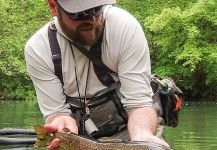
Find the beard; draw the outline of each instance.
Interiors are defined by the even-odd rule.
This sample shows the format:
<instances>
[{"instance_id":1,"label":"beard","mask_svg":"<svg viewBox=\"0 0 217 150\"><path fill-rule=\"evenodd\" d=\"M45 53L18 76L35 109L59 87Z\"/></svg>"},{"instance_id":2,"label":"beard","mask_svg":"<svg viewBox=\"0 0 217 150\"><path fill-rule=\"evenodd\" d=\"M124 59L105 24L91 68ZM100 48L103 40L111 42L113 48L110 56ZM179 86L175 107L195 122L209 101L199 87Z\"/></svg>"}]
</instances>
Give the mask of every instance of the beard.
<instances>
[{"instance_id":1,"label":"beard","mask_svg":"<svg viewBox=\"0 0 217 150\"><path fill-rule=\"evenodd\" d=\"M97 42L103 31L104 21L103 23L102 18L103 17L99 16L101 18L97 18L93 23L91 21L91 23L83 21L82 20L76 28L75 30L73 27L73 29L64 22L63 15L61 11L58 11L59 15L58 16L58 21L62 30L67 37L72 41L84 46L91 46L95 44Z\"/></svg>"}]
</instances>

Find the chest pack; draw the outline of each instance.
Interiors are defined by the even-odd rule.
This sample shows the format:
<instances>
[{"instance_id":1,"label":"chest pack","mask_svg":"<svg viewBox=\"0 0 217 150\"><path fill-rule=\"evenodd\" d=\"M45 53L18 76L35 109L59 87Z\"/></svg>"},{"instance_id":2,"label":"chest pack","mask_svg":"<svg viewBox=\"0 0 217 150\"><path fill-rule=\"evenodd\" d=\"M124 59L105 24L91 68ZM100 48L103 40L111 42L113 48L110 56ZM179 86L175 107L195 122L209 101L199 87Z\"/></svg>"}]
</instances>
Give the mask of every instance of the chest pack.
<instances>
[{"instance_id":1,"label":"chest pack","mask_svg":"<svg viewBox=\"0 0 217 150\"><path fill-rule=\"evenodd\" d=\"M91 47L89 51L85 48L75 43L72 44L82 53L93 62L93 67L96 75L100 82L108 88L106 92L106 89L101 96L101 98L96 97L90 100L89 108L100 105L101 103L106 102L106 99L100 100L107 96L114 95L113 100L114 103L117 108L119 115L123 118L124 122L127 122L128 118L126 113L123 107L117 94L114 94L116 90L115 82L110 73L116 73L110 69L102 62L101 57L101 46L103 35L102 34L97 43ZM164 119L164 124L168 126L175 127L178 125L178 118L179 112L181 108L182 102L182 92L175 84L172 80L170 86L168 83L164 82L164 78L159 77L157 76L153 76L151 82L151 86L154 93L153 99L154 103L157 103L160 108L160 116ZM62 66L60 46L59 46L56 35L57 31L55 25L51 23L50 27L48 29L48 34L50 46L52 54L52 59L54 66L55 71L55 75L59 78L62 84L64 85L62 73ZM77 104L80 102L66 95L66 100L70 103L73 108L72 111L76 109L76 107L83 104Z\"/></svg>"}]
</instances>

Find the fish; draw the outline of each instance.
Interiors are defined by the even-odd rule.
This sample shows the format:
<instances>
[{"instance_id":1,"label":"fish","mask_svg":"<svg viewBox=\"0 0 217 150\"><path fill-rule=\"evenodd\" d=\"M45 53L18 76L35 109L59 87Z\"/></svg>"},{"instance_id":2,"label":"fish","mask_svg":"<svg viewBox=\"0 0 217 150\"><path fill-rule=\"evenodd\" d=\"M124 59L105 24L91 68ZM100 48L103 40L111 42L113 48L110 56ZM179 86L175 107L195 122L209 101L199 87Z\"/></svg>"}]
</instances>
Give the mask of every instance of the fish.
<instances>
[{"instance_id":1,"label":"fish","mask_svg":"<svg viewBox=\"0 0 217 150\"><path fill-rule=\"evenodd\" d=\"M60 144L57 149L58 150L171 150L170 148L163 145L158 144L150 142L135 142L131 141L113 140L112 139L108 140L101 140L91 139L91 138L80 135L75 134L71 132L60 132L50 133L46 131L43 127L39 125L34 125L34 129L37 135L37 139L35 145L34 143L34 148L38 148L45 147L49 145L53 139L58 138L60 139Z\"/></svg>"}]
</instances>

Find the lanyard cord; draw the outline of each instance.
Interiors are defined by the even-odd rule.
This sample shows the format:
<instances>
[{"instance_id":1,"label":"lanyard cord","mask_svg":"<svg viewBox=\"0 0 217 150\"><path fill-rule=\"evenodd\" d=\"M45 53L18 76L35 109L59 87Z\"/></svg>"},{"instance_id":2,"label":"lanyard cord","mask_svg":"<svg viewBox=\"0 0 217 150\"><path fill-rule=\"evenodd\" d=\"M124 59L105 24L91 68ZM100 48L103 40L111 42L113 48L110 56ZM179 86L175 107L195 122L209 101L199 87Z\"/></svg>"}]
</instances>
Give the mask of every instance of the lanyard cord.
<instances>
[{"instance_id":1,"label":"lanyard cord","mask_svg":"<svg viewBox=\"0 0 217 150\"><path fill-rule=\"evenodd\" d=\"M73 49L71 44L69 40L69 42L72 53L75 64L74 66L76 81L78 92L81 105L82 110L81 119L82 119L81 122L81 134L84 135L85 135L85 122L87 118L90 113L89 114L89 109L86 104L87 94L87 86L89 77L90 67L90 59L88 63L88 68L87 72L86 81L85 89L84 98L83 107L82 104L81 100L82 100L79 87L78 81L78 77L76 63L77 65L74 52L74 49Z\"/></svg>"},{"instance_id":2,"label":"lanyard cord","mask_svg":"<svg viewBox=\"0 0 217 150\"><path fill-rule=\"evenodd\" d=\"M87 111L86 101L87 97L87 86L89 77L90 67L90 61L89 59L88 66L87 74L86 81L85 90L84 103L85 113L90 113L88 112Z\"/></svg>"},{"instance_id":3,"label":"lanyard cord","mask_svg":"<svg viewBox=\"0 0 217 150\"><path fill-rule=\"evenodd\" d=\"M80 101L82 98L81 97L80 90L78 82L77 68L76 65L78 63L76 63L74 51L71 44L70 43L70 47L72 52L73 58L75 62L74 71L75 69L76 82L78 90L79 97ZM87 86L89 77L90 67L90 61L89 59L88 66L87 74L86 79L85 91L84 95L85 93L84 98L84 107L85 105L84 109L86 107L85 103L86 105L87 93Z\"/></svg>"}]
</instances>

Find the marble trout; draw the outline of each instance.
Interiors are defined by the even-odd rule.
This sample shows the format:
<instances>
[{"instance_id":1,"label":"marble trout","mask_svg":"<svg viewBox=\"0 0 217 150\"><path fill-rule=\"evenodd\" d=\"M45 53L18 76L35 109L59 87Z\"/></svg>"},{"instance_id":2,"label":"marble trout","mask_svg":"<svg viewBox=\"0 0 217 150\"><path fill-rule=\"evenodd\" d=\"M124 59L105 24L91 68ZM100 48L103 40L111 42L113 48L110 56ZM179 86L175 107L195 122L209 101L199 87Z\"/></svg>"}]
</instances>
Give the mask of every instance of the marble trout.
<instances>
[{"instance_id":1,"label":"marble trout","mask_svg":"<svg viewBox=\"0 0 217 150\"><path fill-rule=\"evenodd\" d=\"M61 141L59 146L57 150L172 150L169 148L155 143L147 142L133 142L129 141L113 140L96 140L86 137L71 133L72 132L62 132L48 133L42 126L36 125L35 124L34 128L37 135L37 140L34 146L36 148L45 147L49 145L54 138L59 138Z\"/></svg>"}]
</instances>

